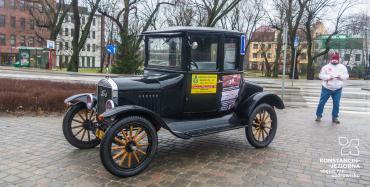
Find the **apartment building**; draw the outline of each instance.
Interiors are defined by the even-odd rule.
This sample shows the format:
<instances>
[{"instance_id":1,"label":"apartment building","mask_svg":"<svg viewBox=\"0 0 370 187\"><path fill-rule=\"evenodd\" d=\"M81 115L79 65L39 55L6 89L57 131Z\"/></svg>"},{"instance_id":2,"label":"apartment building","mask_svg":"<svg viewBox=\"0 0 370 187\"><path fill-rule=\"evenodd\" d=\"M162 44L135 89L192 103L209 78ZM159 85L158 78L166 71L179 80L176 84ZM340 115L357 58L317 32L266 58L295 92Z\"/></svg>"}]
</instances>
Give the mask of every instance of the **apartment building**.
<instances>
[{"instance_id":1,"label":"apartment building","mask_svg":"<svg viewBox=\"0 0 370 187\"><path fill-rule=\"evenodd\" d=\"M43 14L43 11L40 5L36 3L30 1L20 0L0 0L0 65L11 65L19 60L19 52L26 49L27 54L23 55L28 57L25 60L35 61L38 55L30 54L42 50L46 45L40 37L44 37L48 36L46 29L37 28L36 23L28 11L37 11Z\"/></svg>"},{"instance_id":2,"label":"apartment building","mask_svg":"<svg viewBox=\"0 0 370 187\"><path fill-rule=\"evenodd\" d=\"M84 46L81 51L79 55L79 68L95 68L100 67L101 62L102 50L104 47L104 23L105 25L104 17L100 15L94 15L93 19L88 37ZM66 67L69 60L70 60L72 53L72 44L74 29L74 18L72 12L68 12L65 18L55 44L56 46L56 66ZM87 22L89 12L86 7L80 7L81 20L82 28Z\"/></svg>"}]
</instances>

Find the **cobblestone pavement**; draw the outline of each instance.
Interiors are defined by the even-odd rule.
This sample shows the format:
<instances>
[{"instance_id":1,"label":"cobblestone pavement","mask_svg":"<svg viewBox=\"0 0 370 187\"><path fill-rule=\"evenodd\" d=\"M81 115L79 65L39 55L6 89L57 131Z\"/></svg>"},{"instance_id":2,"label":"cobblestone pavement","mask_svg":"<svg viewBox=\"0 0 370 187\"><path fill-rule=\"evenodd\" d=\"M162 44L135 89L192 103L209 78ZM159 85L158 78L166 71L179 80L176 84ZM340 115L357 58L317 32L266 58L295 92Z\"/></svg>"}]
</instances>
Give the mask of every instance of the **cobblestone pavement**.
<instances>
[{"instance_id":1,"label":"cobblestone pavement","mask_svg":"<svg viewBox=\"0 0 370 187\"><path fill-rule=\"evenodd\" d=\"M87 150L79 150L69 145L63 136L61 126L61 117L0 117L0 186L111 186L226 186L230 187L235 186L370 186L370 130L369 117L365 115L345 114L341 117L342 123L338 125L332 125L329 117L330 111L325 111L327 115L320 124L313 122L314 109L287 109L278 112L279 122L278 132L272 144L267 149L255 149L247 143L243 129L226 132L188 140L178 139L164 130L159 131L159 143L158 154L149 167L144 172L137 176L129 178L120 178L112 176L103 167L100 161L98 148ZM361 167L353 169L340 169L356 177L347 178L342 176L336 177L324 172L331 172L333 165L329 163L331 158L353 158L358 160L350 165L337 164L336 167ZM359 138L359 156L341 156L341 148L345 148L342 154L357 154L357 149L354 140L349 148L341 147L338 143L338 137L345 137L349 140Z\"/></svg>"}]
</instances>

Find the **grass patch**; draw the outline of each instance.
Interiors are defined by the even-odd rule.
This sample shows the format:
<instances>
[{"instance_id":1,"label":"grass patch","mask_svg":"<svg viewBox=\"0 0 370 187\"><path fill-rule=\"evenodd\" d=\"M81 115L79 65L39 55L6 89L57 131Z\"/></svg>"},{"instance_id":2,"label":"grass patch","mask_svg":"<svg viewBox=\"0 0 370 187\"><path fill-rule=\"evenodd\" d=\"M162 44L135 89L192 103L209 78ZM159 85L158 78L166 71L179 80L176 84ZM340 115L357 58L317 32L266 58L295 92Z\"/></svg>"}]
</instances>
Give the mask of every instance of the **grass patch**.
<instances>
[{"instance_id":1,"label":"grass patch","mask_svg":"<svg viewBox=\"0 0 370 187\"><path fill-rule=\"evenodd\" d=\"M23 80L0 78L0 112L20 112L24 111L29 112L35 112L39 113L48 112L64 112L64 100L68 97L75 94L82 93L90 92L95 92L95 85L79 84L73 83L55 82L44 80Z\"/></svg>"}]
</instances>

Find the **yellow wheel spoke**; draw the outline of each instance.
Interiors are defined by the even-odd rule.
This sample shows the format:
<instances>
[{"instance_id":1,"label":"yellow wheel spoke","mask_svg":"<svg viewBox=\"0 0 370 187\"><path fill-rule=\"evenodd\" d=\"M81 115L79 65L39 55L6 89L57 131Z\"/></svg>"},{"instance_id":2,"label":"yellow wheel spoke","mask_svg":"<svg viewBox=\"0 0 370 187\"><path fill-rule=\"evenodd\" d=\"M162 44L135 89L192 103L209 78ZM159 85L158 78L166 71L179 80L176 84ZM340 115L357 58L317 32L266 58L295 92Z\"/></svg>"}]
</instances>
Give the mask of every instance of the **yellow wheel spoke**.
<instances>
[{"instance_id":1,"label":"yellow wheel spoke","mask_svg":"<svg viewBox=\"0 0 370 187\"><path fill-rule=\"evenodd\" d=\"M121 140L116 137L114 139L115 142L121 144L122 145L126 145L126 142L125 142Z\"/></svg>"},{"instance_id":2,"label":"yellow wheel spoke","mask_svg":"<svg viewBox=\"0 0 370 187\"><path fill-rule=\"evenodd\" d=\"M127 151L123 150L122 151L112 157L113 159L113 160L118 158L123 155L123 154Z\"/></svg>"},{"instance_id":3,"label":"yellow wheel spoke","mask_svg":"<svg viewBox=\"0 0 370 187\"><path fill-rule=\"evenodd\" d=\"M135 140L137 143L139 142L147 136L146 132L145 134L142 135L142 136Z\"/></svg>"},{"instance_id":4,"label":"yellow wheel spoke","mask_svg":"<svg viewBox=\"0 0 370 187\"><path fill-rule=\"evenodd\" d=\"M143 129L139 127L134 136L133 139L136 139L139 134L140 134L142 130Z\"/></svg>"},{"instance_id":5,"label":"yellow wheel spoke","mask_svg":"<svg viewBox=\"0 0 370 187\"><path fill-rule=\"evenodd\" d=\"M123 165L126 158L128 154L126 151L125 154L124 154L119 162L119 164L122 168L122 164Z\"/></svg>"},{"instance_id":6,"label":"yellow wheel spoke","mask_svg":"<svg viewBox=\"0 0 370 187\"><path fill-rule=\"evenodd\" d=\"M261 130L262 138L262 142L265 138L264 129Z\"/></svg>"},{"instance_id":7,"label":"yellow wheel spoke","mask_svg":"<svg viewBox=\"0 0 370 187\"><path fill-rule=\"evenodd\" d=\"M139 162L140 164L140 160L137 155L136 152L133 152L133 154L138 164Z\"/></svg>"},{"instance_id":8,"label":"yellow wheel spoke","mask_svg":"<svg viewBox=\"0 0 370 187\"><path fill-rule=\"evenodd\" d=\"M80 118L84 121L87 120L79 113L81 112L76 113L78 114Z\"/></svg>"},{"instance_id":9,"label":"yellow wheel spoke","mask_svg":"<svg viewBox=\"0 0 370 187\"><path fill-rule=\"evenodd\" d=\"M132 168L131 167L132 153L129 153L128 156L128 168Z\"/></svg>"},{"instance_id":10,"label":"yellow wheel spoke","mask_svg":"<svg viewBox=\"0 0 370 187\"><path fill-rule=\"evenodd\" d=\"M124 146L112 146L111 149L113 150L124 149L126 147Z\"/></svg>"},{"instance_id":11,"label":"yellow wheel spoke","mask_svg":"<svg viewBox=\"0 0 370 187\"><path fill-rule=\"evenodd\" d=\"M147 146L149 146L149 143L145 143L141 144L137 144L138 147Z\"/></svg>"},{"instance_id":12,"label":"yellow wheel spoke","mask_svg":"<svg viewBox=\"0 0 370 187\"><path fill-rule=\"evenodd\" d=\"M82 142L85 135L86 131L85 128L81 137L81 140Z\"/></svg>"},{"instance_id":13,"label":"yellow wheel spoke","mask_svg":"<svg viewBox=\"0 0 370 187\"><path fill-rule=\"evenodd\" d=\"M133 135L132 137L133 130L133 126L131 124L130 129L129 136L129 140L133 140L132 139Z\"/></svg>"},{"instance_id":14,"label":"yellow wheel spoke","mask_svg":"<svg viewBox=\"0 0 370 187\"><path fill-rule=\"evenodd\" d=\"M141 150L142 149L137 149L136 151L144 155L148 154L147 153Z\"/></svg>"},{"instance_id":15,"label":"yellow wheel spoke","mask_svg":"<svg viewBox=\"0 0 370 187\"><path fill-rule=\"evenodd\" d=\"M264 121L265 117L265 111L260 112L262 113L262 116L261 121Z\"/></svg>"},{"instance_id":16,"label":"yellow wheel spoke","mask_svg":"<svg viewBox=\"0 0 370 187\"><path fill-rule=\"evenodd\" d=\"M121 132L125 139L126 144L127 143L129 139L128 138L126 132L123 130L121 130Z\"/></svg>"}]
</instances>

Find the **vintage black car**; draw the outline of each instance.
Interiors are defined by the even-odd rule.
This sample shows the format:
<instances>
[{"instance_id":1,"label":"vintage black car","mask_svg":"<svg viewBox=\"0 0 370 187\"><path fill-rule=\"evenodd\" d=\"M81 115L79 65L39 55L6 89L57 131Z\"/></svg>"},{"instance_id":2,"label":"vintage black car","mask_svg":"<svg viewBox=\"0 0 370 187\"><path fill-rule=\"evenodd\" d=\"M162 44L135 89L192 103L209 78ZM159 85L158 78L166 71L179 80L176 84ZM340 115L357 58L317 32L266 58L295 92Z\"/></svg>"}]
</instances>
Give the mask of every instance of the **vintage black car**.
<instances>
[{"instance_id":1,"label":"vintage black car","mask_svg":"<svg viewBox=\"0 0 370 187\"><path fill-rule=\"evenodd\" d=\"M250 144L258 149L268 146L274 138L277 128L277 118L274 108L283 109L284 105L281 99L276 95L264 92L262 87L243 80L244 36L241 32L209 28L175 27L162 30L145 32L145 68L143 76L113 78L108 76L98 82L96 93L88 93L71 96L65 100L68 108L63 121L63 133L70 144L81 149L92 148L100 144L100 157L105 168L114 175L122 177L132 176L141 172L147 167L154 157L158 143L157 131L163 128L169 131L176 137L186 139L239 128L245 128L246 137Z\"/></svg>"}]
</instances>

